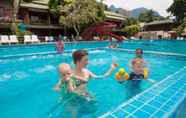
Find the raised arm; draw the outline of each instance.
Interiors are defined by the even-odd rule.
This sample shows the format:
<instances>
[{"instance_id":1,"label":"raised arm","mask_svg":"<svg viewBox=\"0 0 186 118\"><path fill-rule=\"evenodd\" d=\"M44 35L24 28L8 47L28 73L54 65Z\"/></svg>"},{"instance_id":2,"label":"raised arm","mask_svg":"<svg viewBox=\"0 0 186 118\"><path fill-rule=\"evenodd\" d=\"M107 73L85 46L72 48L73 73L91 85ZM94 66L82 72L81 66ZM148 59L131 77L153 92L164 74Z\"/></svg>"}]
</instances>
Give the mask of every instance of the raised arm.
<instances>
[{"instance_id":1,"label":"raised arm","mask_svg":"<svg viewBox=\"0 0 186 118\"><path fill-rule=\"evenodd\" d=\"M116 64L111 64L111 66L107 72L102 75L97 75L89 71L89 75L93 78L97 79L100 78L104 78L110 76L115 69L118 65Z\"/></svg>"}]
</instances>

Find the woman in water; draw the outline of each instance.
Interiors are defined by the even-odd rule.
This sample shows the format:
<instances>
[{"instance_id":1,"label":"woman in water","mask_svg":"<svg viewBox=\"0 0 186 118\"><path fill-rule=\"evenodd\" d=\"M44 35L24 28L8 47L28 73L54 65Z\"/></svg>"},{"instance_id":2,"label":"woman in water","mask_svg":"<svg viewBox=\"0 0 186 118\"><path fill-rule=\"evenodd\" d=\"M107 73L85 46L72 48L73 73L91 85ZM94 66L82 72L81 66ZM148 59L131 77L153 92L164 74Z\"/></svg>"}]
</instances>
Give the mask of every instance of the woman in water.
<instances>
[{"instance_id":1,"label":"woman in water","mask_svg":"<svg viewBox=\"0 0 186 118\"><path fill-rule=\"evenodd\" d=\"M72 55L75 66L74 70L73 71L74 75L76 75L76 76L84 78L87 81L83 81L77 78L76 79L76 88L77 88L76 90L80 92L85 96L90 96L86 89L87 83L90 78L104 78L110 75L117 66L117 64L111 64L111 66L109 70L103 75L97 75L93 73L87 69L86 70L86 66L88 63L88 55L87 51L83 50L79 50L75 51Z\"/></svg>"}]
</instances>

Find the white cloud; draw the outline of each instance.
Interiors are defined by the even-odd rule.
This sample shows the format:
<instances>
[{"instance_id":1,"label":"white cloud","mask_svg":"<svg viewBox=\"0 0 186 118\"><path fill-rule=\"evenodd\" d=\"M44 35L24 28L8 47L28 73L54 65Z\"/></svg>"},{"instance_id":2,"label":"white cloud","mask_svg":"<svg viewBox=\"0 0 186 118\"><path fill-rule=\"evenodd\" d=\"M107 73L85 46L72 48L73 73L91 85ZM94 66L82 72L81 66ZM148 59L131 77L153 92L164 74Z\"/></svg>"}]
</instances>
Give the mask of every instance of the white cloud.
<instances>
[{"instance_id":1,"label":"white cloud","mask_svg":"<svg viewBox=\"0 0 186 118\"><path fill-rule=\"evenodd\" d=\"M104 0L104 4L105 3L110 6L111 5L113 4L114 5L118 7L124 8L125 9L130 10L141 7L145 7L146 8L155 10L159 12L161 14L159 15L166 16L169 14L166 11L166 10L173 2L173 0Z\"/></svg>"}]
</instances>

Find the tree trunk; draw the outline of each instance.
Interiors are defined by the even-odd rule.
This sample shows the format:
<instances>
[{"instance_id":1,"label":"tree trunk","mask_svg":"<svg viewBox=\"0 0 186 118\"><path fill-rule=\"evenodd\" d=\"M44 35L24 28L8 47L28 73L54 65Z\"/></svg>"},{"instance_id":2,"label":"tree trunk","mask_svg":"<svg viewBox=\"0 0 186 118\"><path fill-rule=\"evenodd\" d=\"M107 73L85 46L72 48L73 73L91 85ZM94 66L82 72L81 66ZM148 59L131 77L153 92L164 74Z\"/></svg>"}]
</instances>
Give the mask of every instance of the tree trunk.
<instances>
[{"instance_id":1,"label":"tree trunk","mask_svg":"<svg viewBox=\"0 0 186 118\"><path fill-rule=\"evenodd\" d=\"M14 34L16 33L16 22L17 14L19 10L20 0L13 0L13 9L12 13L13 11L12 16L13 14L12 21L12 25L11 29Z\"/></svg>"},{"instance_id":2,"label":"tree trunk","mask_svg":"<svg viewBox=\"0 0 186 118\"><path fill-rule=\"evenodd\" d=\"M79 31L76 25L73 25L74 29L76 33L76 37L78 41L79 39Z\"/></svg>"}]
</instances>

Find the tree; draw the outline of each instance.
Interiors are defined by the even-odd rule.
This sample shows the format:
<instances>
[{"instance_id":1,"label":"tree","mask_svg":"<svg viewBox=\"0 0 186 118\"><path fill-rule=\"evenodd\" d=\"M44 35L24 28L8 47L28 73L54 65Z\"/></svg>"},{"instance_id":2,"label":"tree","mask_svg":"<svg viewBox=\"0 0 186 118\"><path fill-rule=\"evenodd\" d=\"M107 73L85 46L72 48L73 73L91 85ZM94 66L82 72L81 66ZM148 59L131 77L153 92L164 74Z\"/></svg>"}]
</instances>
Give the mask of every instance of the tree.
<instances>
[{"instance_id":1,"label":"tree","mask_svg":"<svg viewBox=\"0 0 186 118\"><path fill-rule=\"evenodd\" d=\"M136 18L130 17L126 19L123 23L125 26L136 25L138 24L138 20Z\"/></svg>"},{"instance_id":2,"label":"tree","mask_svg":"<svg viewBox=\"0 0 186 118\"><path fill-rule=\"evenodd\" d=\"M75 31L78 38L80 33L81 28L88 24L98 22L104 19L104 8L102 3L99 3L95 0L65 0L62 2L59 1L61 0L50 0L49 3L49 8L54 11L59 13L60 15L59 21L61 25L62 25L66 28L73 28Z\"/></svg>"},{"instance_id":3,"label":"tree","mask_svg":"<svg viewBox=\"0 0 186 118\"><path fill-rule=\"evenodd\" d=\"M59 7L58 7L60 4L60 0L49 0L48 5L51 13L55 14L55 15L59 13Z\"/></svg>"},{"instance_id":4,"label":"tree","mask_svg":"<svg viewBox=\"0 0 186 118\"><path fill-rule=\"evenodd\" d=\"M12 0L13 8L13 15L12 20L11 29L14 34L16 34L16 26L17 28L16 24L17 16L18 13L21 0Z\"/></svg>"},{"instance_id":5,"label":"tree","mask_svg":"<svg viewBox=\"0 0 186 118\"><path fill-rule=\"evenodd\" d=\"M176 20L179 25L178 27L174 29L179 37L182 33L183 33L185 28L186 28L186 0L174 0L174 2L172 4L167 10L169 12L174 16L176 17Z\"/></svg>"},{"instance_id":6,"label":"tree","mask_svg":"<svg viewBox=\"0 0 186 118\"><path fill-rule=\"evenodd\" d=\"M123 32L126 32L127 36L130 37L134 35L138 32L140 31L140 26L138 25L129 25L131 26L127 26L122 29Z\"/></svg>"},{"instance_id":7,"label":"tree","mask_svg":"<svg viewBox=\"0 0 186 118\"><path fill-rule=\"evenodd\" d=\"M103 20L104 16L104 12L102 4L97 3L96 0L83 0L85 1L80 0L76 0L69 6L64 5L64 14L60 16L60 24L68 28L72 28L71 27L75 30L77 37L79 37L81 26L91 23L94 23Z\"/></svg>"},{"instance_id":8,"label":"tree","mask_svg":"<svg viewBox=\"0 0 186 118\"><path fill-rule=\"evenodd\" d=\"M174 0L174 1L171 6L166 10L174 15L172 16L176 16L177 21L180 23L181 23L186 15L186 0Z\"/></svg>"},{"instance_id":9,"label":"tree","mask_svg":"<svg viewBox=\"0 0 186 118\"><path fill-rule=\"evenodd\" d=\"M184 29L186 28L186 16L183 20L183 21L178 27L174 29L176 32L178 36L181 36L182 33L184 33Z\"/></svg>"},{"instance_id":10,"label":"tree","mask_svg":"<svg viewBox=\"0 0 186 118\"><path fill-rule=\"evenodd\" d=\"M139 15L139 18L138 16L139 21L144 22L152 22L153 20L153 11L151 10L143 12Z\"/></svg>"},{"instance_id":11,"label":"tree","mask_svg":"<svg viewBox=\"0 0 186 118\"><path fill-rule=\"evenodd\" d=\"M153 10L150 10L143 12L139 15L138 20L141 22L148 22L146 23L151 22L155 20L161 20L165 19L161 16L156 15L154 11Z\"/></svg>"}]
</instances>

